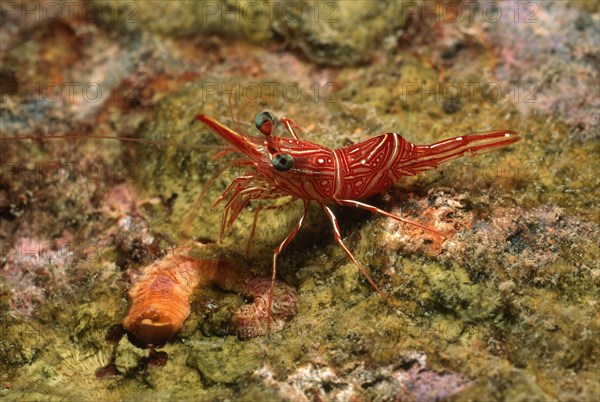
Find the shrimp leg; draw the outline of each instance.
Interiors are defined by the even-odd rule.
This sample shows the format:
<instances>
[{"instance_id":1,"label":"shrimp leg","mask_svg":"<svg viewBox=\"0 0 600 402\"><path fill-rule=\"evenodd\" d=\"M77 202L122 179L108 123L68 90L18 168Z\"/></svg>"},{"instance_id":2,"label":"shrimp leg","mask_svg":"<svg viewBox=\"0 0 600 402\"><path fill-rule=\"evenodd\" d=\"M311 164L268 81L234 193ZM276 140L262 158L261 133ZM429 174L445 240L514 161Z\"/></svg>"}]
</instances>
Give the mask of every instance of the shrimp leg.
<instances>
[{"instance_id":1,"label":"shrimp leg","mask_svg":"<svg viewBox=\"0 0 600 402\"><path fill-rule=\"evenodd\" d=\"M268 302L267 329L268 327L270 330L270 318L272 306L273 296L273 291L275 283L276 275L276 265L277 257L282 251L292 240L296 235L300 229L307 214L309 208L310 202L309 200L303 200L304 206L303 212L301 217L298 222L292 230L277 248L275 248L273 254L272 271L271 286L269 291Z\"/></svg>"}]
</instances>

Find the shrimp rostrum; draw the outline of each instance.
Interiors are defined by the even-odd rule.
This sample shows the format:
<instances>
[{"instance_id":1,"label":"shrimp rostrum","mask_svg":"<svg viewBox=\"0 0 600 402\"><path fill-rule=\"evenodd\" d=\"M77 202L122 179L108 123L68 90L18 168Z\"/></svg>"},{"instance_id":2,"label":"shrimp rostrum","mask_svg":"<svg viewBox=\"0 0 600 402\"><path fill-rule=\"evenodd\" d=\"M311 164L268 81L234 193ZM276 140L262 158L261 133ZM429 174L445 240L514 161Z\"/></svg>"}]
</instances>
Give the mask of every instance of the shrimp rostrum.
<instances>
[{"instance_id":1,"label":"shrimp rostrum","mask_svg":"<svg viewBox=\"0 0 600 402\"><path fill-rule=\"evenodd\" d=\"M271 284L275 281L278 256L299 231L307 214L311 202L316 202L324 211L333 225L334 239L378 293L387 299L385 295L374 282L368 272L344 244L336 217L327 204L336 204L365 209L403 223L413 225L442 238L443 234L432 229L358 200L367 198L390 188L402 178L435 169L444 162L466 155L478 155L508 146L521 138L509 129L466 135L447 139L428 145L415 145L396 133L386 133L343 148L333 149L301 139L297 135L298 126L288 118L283 117L277 122L271 112L263 111L256 116L255 125L263 137L248 136L231 129L204 114L196 117L228 144L228 148L220 154L234 152L242 156L231 163L248 168L246 173L234 179L225 191L213 205L227 199L222 218L221 238L227 226L231 225L245 206L253 200L272 199L288 196L303 201L303 213L293 229L273 251ZM256 208L248 246L254 235L258 214L263 210L281 207L276 205ZM282 124L292 138L272 135L276 123ZM221 169L207 183L207 187L225 169ZM272 306L272 286L268 301L268 312Z\"/></svg>"}]
</instances>

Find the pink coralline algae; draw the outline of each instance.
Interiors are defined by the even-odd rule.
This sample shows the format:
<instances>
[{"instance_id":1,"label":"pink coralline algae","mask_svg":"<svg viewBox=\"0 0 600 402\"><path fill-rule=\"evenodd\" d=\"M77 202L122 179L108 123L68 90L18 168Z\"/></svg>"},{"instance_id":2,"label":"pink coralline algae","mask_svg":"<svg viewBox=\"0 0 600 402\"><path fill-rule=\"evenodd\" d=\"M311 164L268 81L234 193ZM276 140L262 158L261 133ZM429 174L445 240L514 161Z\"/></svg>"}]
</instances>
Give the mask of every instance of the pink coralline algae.
<instances>
[{"instance_id":1,"label":"pink coralline algae","mask_svg":"<svg viewBox=\"0 0 600 402\"><path fill-rule=\"evenodd\" d=\"M524 113L539 112L549 115L555 114L562 117L571 125L576 127L586 136L597 138L600 116L597 112L600 101L597 88L599 80L598 67L598 52L600 51L598 13L582 13L568 2L562 1L549 1L540 3L530 2L525 4L523 10L529 19L515 24L511 19L501 19L498 23L498 29L491 31L491 43L499 49L503 62L495 71L496 77L508 84L516 84L525 89L520 99L515 99L515 103ZM516 2L499 2L498 6L504 15L509 15Z\"/></svg>"},{"instance_id":2,"label":"pink coralline algae","mask_svg":"<svg viewBox=\"0 0 600 402\"><path fill-rule=\"evenodd\" d=\"M370 368L363 362L356 362L353 366L343 370L337 370L327 365L310 363L300 367L293 373L283 380L275 379L269 367L263 367L254 373L267 386L277 388L280 393L293 400L299 401L320 400L337 400L342 401L369 400L370 396L377 395L378 399L389 400L427 402L433 402L445 399L460 392L470 386L471 382L454 373L434 371L426 366L426 355L418 352L410 352L400 358L398 363L384 367Z\"/></svg>"},{"instance_id":3,"label":"pink coralline algae","mask_svg":"<svg viewBox=\"0 0 600 402\"><path fill-rule=\"evenodd\" d=\"M417 227L399 223L387 219L383 240L390 249L401 249L409 253L421 253L429 255L437 255L443 252L447 245L455 240L456 234L460 231L472 227L475 215L465 209L464 197L456 196L442 191L423 197L418 197L413 194L406 195L403 200L408 207L404 210L393 208L390 212L408 217L412 220L444 234L444 238L435 236Z\"/></svg>"},{"instance_id":4,"label":"pink coralline algae","mask_svg":"<svg viewBox=\"0 0 600 402\"><path fill-rule=\"evenodd\" d=\"M67 269L74 261L74 252L70 249L69 244L61 245L47 241L42 241L30 238L21 238L13 244L3 244L2 256L5 260L3 266L0 270L0 274L4 279L11 290L9 308L15 313L24 317L29 317L35 314L36 307L47 300L49 293L65 286L68 281Z\"/></svg>"},{"instance_id":5,"label":"pink coralline algae","mask_svg":"<svg viewBox=\"0 0 600 402\"><path fill-rule=\"evenodd\" d=\"M484 261L493 261L490 267L498 265L504 268L514 278L528 278L538 283L558 280L550 277L549 271L542 269L568 257L566 250L578 249L597 240L600 231L597 225L566 214L564 210L554 206L546 205L530 210L518 208L495 208L484 214L468 205L468 197L450 192L439 191L422 198L409 195L406 210L391 209L393 213L403 213L412 217L419 222L446 234L446 238L439 240L408 225L401 226L390 220L384 223L385 228L381 233L383 243L388 250L394 252L421 253L445 260L451 259L468 266L476 265L487 266ZM591 269L575 266L576 269Z\"/></svg>"},{"instance_id":6,"label":"pink coralline algae","mask_svg":"<svg viewBox=\"0 0 600 402\"><path fill-rule=\"evenodd\" d=\"M219 259L198 259L188 256L190 248L182 247L174 250L169 255L146 268L129 292L131 304L129 311L123 322L124 328L146 344L158 345L167 341L181 329L190 312L191 297L195 290L203 286L213 284L225 290L237 292L252 299L251 303L244 306L236 313L234 327L239 338L246 339L268 333L267 319L268 313L266 306L271 283L270 278L257 277L245 269L241 269ZM274 286L274 299L270 330L275 331L282 329L284 325L296 312L296 296L294 288L277 281Z\"/></svg>"}]
</instances>

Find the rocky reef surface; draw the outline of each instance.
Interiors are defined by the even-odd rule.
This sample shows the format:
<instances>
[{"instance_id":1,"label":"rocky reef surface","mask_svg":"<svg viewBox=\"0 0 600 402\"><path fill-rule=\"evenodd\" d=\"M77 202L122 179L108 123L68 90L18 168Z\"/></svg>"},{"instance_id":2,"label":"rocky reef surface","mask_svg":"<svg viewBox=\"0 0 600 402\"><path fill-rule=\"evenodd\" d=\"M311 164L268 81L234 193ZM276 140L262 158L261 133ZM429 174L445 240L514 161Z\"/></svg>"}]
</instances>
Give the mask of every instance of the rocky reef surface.
<instances>
[{"instance_id":1,"label":"rocky reef surface","mask_svg":"<svg viewBox=\"0 0 600 402\"><path fill-rule=\"evenodd\" d=\"M599 9L594 1L494 2L424 1L139 1L14 1L1 3L0 50L0 400L128 400L142 398L196 400L599 400L600 318L597 299L600 282L600 180ZM301 138L331 147L346 146L385 132L398 132L411 142L423 144L473 132L508 128L523 136L519 144L485 155L453 161L435 171L409 178L368 202L449 234L443 242L413 227L349 208L334 207L346 243L390 300L383 300L336 244L328 220L319 208L311 209L303 229L279 258L278 278L295 289L297 312L278 332L243 340L231 324L248 297L214 285L195 291L190 315L180 332L159 348L146 349L118 327L128 311L127 292L146 267L190 241L212 244L219 256L254 277L270 276L272 252L301 216L299 203L261 213L250 254L245 253L256 207L273 205L267 200L247 206L218 245L222 209L210 205L244 169L237 167L223 170L200 203L196 202L204 184L228 159L214 159L223 144L194 117L202 113L257 137L253 115L265 109L292 118L302 129ZM102 138L126 137L140 142Z\"/></svg>"}]
</instances>

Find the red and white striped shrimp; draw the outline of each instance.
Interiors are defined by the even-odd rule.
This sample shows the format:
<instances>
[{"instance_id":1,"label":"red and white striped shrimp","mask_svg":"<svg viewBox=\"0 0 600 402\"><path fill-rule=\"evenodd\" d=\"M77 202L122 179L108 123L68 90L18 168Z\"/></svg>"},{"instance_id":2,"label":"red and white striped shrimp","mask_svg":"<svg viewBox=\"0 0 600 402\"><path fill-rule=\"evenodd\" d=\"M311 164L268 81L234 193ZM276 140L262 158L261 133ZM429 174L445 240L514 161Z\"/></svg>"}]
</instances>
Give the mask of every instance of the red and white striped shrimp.
<instances>
[{"instance_id":1,"label":"red and white striped shrimp","mask_svg":"<svg viewBox=\"0 0 600 402\"><path fill-rule=\"evenodd\" d=\"M390 188L403 177L434 169L444 162L469 154L477 155L505 147L518 141L520 137L512 131L504 130L473 134L451 138L427 145L415 145L396 133L386 133L347 147L334 149L300 139L296 133L297 125L289 119L284 117L278 120L293 137L279 137L271 134L277 121L270 112L265 111L256 115L255 126L263 134L262 138L246 136L227 127L207 116L201 115L196 117L230 145L224 154L232 152L242 155L231 164L248 168L247 173L234 179L229 186L213 205L227 198L223 213L221 237L227 227L231 225L245 206L252 200L273 199L288 196L303 202L303 213L297 224L273 252L271 284L275 283L278 256L297 234L307 214L310 203L314 201L325 211L333 226L335 240L380 295L387 299L365 269L343 242L336 217L327 203L331 203L360 208L415 226L443 238L443 234L425 226L357 200L366 198ZM275 209L287 204L263 207L256 210L248 244L252 241L259 213L266 208ZM206 187L220 174L222 169L207 182ZM272 286L269 298L269 311L272 304Z\"/></svg>"}]
</instances>

